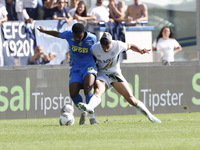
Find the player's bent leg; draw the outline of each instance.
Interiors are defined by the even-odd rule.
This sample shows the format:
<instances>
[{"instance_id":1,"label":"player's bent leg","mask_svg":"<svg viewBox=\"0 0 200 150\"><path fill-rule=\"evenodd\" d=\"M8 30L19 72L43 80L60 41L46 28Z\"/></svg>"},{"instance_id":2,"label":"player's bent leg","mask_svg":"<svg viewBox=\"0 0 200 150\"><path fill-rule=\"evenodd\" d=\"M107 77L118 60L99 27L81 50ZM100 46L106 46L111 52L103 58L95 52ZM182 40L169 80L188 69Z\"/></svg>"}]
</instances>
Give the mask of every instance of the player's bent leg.
<instances>
[{"instance_id":1,"label":"player's bent leg","mask_svg":"<svg viewBox=\"0 0 200 150\"><path fill-rule=\"evenodd\" d=\"M82 102L82 98L80 94L79 93L79 92L81 88L81 84L78 82L74 82L70 84L69 87L70 96L72 99L75 105L79 103L80 102Z\"/></svg>"},{"instance_id":2,"label":"player's bent leg","mask_svg":"<svg viewBox=\"0 0 200 150\"><path fill-rule=\"evenodd\" d=\"M80 109L78 104L81 102L82 102L82 98L80 94L79 93L76 97L72 97L72 100L77 108L80 110L82 109Z\"/></svg>"},{"instance_id":3,"label":"player's bent leg","mask_svg":"<svg viewBox=\"0 0 200 150\"><path fill-rule=\"evenodd\" d=\"M71 83L69 87L70 91L70 95L75 105L81 112L80 121L79 119L79 124L82 125L86 124L86 122L87 112L82 111L79 106L78 104L81 102L83 102L81 95L80 96L79 92L81 88L81 84L78 82L74 82L72 83Z\"/></svg>"},{"instance_id":4,"label":"player's bent leg","mask_svg":"<svg viewBox=\"0 0 200 150\"><path fill-rule=\"evenodd\" d=\"M100 97L97 95L93 95L91 99L90 100L89 104L81 103L83 102L78 103L78 108L79 106L80 110L85 111L91 114L95 113L94 112L94 108L98 106L101 102L101 97Z\"/></svg>"},{"instance_id":5,"label":"player's bent leg","mask_svg":"<svg viewBox=\"0 0 200 150\"><path fill-rule=\"evenodd\" d=\"M91 98L93 95L92 91L91 93L92 89L92 88L95 82L95 75L91 73L90 73L86 75L85 74L83 88L84 88L84 92L86 100L86 104L87 104L89 103ZM91 111L87 111L90 113L90 124L98 124L95 119L95 114L93 109L91 113ZM81 105L80 103L79 105L80 107L78 108L83 108L82 111L86 110Z\"/></svg>"},{"instance_id":6,"label":"player's bent leg","mask_svg":"<svg viewBox=\"0 0 200 150\"><path fill-rule=\"evenodd\" d=\"M128 102L132 105L135 106L137 105L137 100L133 95L131 90L127 82L113 82L112 84L113 86L119 94L121 94L126 100Z\"/></svg>"},{"instance_id":7,"label":"player's bent leg","mask_svg":"<svg viewBox=\"0 0 200 150\"><path fill-rule=\"evenodd\" d=\"M131 102L135 104L136 103L138 104L134 105L132 106L134 106L143 114L152 122L155 123L162 123L159 119L154 116L146 107L140 100L135 100L137 99L133 96L131 97L130 97L129 101L133 101Z\"/></svg>"},{"instance_id":8,"label":"player's bent leg","mask_svg":"<svg viewBox=\"0 0 200 150\"><path fill-rule=\"evenodd\" d=\"M90 113L94 113L94 109L101 103L101 95L105 92L106 88L107 88L105 83L103 81L97 80L96 79L95 88L94 95L92 96L88 104L88 105L83 103L79 103L79 107L84 111L86 111Z\"/></svg>"},{"instance_id":9,"label":"player's bent leg","mask_svg":"<svg viewBox=\"0 0 200 150\"><path fill-rule=\"evenodd\" d=\"M95 118L95 111L92 113L90 113L90 123L91 125L95 125L98 124ZM91 98L93 95L92 93L88 95L84 95L86 96L86 104L88 104L89 103ZM94 109L93 108L93 110L94 110ZM90 112L90 111L89 110L89 112Z\"/></svg>"},{"instance_id":10,"label":"player's bent leg","mask_svg":"<svg viewBox=\"0 0 200 150\"><path fill-rule=\"evenodd\" d=\"M95 113L94 112L94 108L89 108L87 104L80 102L81 103L77 103L79 104L77 105L80 110L85 111L91 114Z\"/></svg>"},{"instance_id":11,"label":"player's bent leg","mask_svg":"<svg viewBox=\"0 0 200 150\"><path fill-rule=\"evenodd\" d=\"M162 123L162 121L161 121L152 114L150 112L142 102L138 100L138 103L136 107L137 108L146 116L147 116L147 117L151 122L156 123Z\"/></svg>"},{"instance_id":12,"label":"player's bent leg","mask_svg":"<svg viewBox=\"0 0 200 150\"><path fill-rule=\"evenodd\" d=\"M86 122L87 112L81 111L83 110L79 107L79 103L83 102L82 101L82 98L80 94L78 94L78 96L74 98L72 98L73 101L75 105L81 112L80 120L79 121L79 125L83 125L87 123Z\"/></svg>"},{"instance_id":13,"label":"player's bent leg","mask_svg":"<svg viewBox=\"0 0 200 150\"><path fill-rule=\"evenodd\" d=\"M90 95L95 82L95 75L93 74L87 74L84 78L83 86L84 94L86 95Z\"/></svg>"},{"instance_id":14,"label":"player's bent leg","mask_svg":"<svg viewBox=\"0 0 200 150\"><path fill-rule=\"evenodd\" d=\"M94 89L94 94L91 98L89 103L88 104L87 109L91 109L92 110L96 108L101 102L101 97L105 92L107 88L107 86L104 81L100 80L96 80L96 82L94 86L95 90Z\"/></svg>"},{"instance_id":15,"label":"player's bent leg","mask_svg":"<svg viewBox=\"0 0 200 150\"><path fill-rule=\"evenodd\" d=\"M151 116L149 116L148 119L153 123L162 123L162 121L157 118L153 115Z\"/></svg>"},{"instance_id":16,"label":"player's bent leg","mask_svg":"<svg viewBox=\"0 0 200 150\"><path fill-rule=\"evenodd\" d=\"M151 122L156 123L161 123L161 121L150 113L150 112L142 102L138 100L134 97L130 88L126 82L115 82L117 83L113 83L113 87L126 99L129 103L139 109L141 113L142 112Z\"/></svg>"}]
</instances>

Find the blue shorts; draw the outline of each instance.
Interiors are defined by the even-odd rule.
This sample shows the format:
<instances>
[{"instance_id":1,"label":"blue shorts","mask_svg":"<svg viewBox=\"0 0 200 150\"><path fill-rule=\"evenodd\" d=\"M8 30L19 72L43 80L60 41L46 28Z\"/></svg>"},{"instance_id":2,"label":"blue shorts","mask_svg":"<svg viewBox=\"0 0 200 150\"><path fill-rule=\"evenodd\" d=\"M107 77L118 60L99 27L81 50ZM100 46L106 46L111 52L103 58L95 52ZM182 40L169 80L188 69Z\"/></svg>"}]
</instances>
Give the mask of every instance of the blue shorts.
<instances>
[{"instance_id":1,"label":"blue shorts","mask_svg":"<svg viewBox=\"0 0 200 150\"><path fill-rule=\"evenodd\" d=\"M97 74L97 69L95 64L91 63L83 67L79 67L73 66L71 69L69 79L69 84L73 83L74 82L78 82L82 84L83 84L84 79L87 74L94 74L96 78Z\"/></svg>"}]
</instances>

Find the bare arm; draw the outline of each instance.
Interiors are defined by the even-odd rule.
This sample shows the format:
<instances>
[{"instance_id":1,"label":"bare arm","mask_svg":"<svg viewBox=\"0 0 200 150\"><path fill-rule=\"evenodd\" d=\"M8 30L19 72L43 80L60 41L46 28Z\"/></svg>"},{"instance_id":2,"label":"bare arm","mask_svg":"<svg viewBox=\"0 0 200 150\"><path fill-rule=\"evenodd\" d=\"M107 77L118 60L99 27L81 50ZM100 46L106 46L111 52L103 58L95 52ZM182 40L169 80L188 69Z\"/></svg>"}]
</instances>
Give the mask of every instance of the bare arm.
<instances>
[{"instance_id":1,"label":"bare arm","mask_svg":"<svg viewBox=\"0 0 200 150\"><path fill-rule=\"evenodd\" d=\"M118 18L123 18L124 16L124 11L123 13L124 9L124 3L125 2L121 1L119 3L119 9L117 9L117 8L113 2L110 2L108 6L110 10L111 14L111 17L114 18L115 18L113 12L117 15Z\"/></svg>"},{"instance_id":2,"label":"bare arm","mask_svg":"<svg viewBox=\"0 0 200 150\"><path fill-rule=\"evenodd\" d=\"M175 50L174 53L175 54L183 50L182 49L181 45L180 44Z\"/></svg>"},{"instance_id":3,"label":"bare arm","mask_svg":"<svg viewBox=\"0 0 200 150\"><path fill-rule=\"evenodd\" d=\"M76 14L73 16L73 19L85 21L83 20L96 20L96 17L91 15L89 15L85 17L80 16Z\"/></svg>"},{"instance_id":4,"label":"bare arm","mask_svg":"<svg viewBox=\"0 0 200 150\"><path fill-rule=\"evenodd\" d=\"M35 53L31 58L30 56L29 62L31 63L35 61L37 59L39 59L43 54L44 58L45 61L50 61L49 57L45 52L41 52L39 53Z\"/></svg>"},{"instance_id":5,"label":"bare arm","mask_svg":"<svg viewBox=\"0 0 200 150\"><path fill-rule=\"evenodd\" d=\"M44 29L44 28L40 26L39 28L36 28L41 32L52 36L60 38L59 37L59 33L61 32L55 31L48 31Z\"/></svg>"},{"instance_id":6,"label":"bare arm","mask_svg":"<svg viewBox=\"0 0 200 150\"><path fill-rule=\"evenodd\" d=\"M45 62L46 61L50 61L49 55L48 55L45 53L43 53L44 57Z\"/></svg>"},{"instance_id":7,"label":"bare arm","mask_svg":"<svg viewBox=\"0 0 200 150\"><path fill-rule=\"evenodd\" d=\"M128 49L132 49L130 50L137 52L141 54L150 53L148 52L152 50L148 49L141 49L137 46L133 44L128 44Z\"/></svg>"},{"instance_id":8,"label":"bare arm","mask_svg":"<svg viewBox=\"0 0 200 150\"><path fill-rule=\"evenodd\" d=\"M39 55L43 55L39 53L35 54L34 55L30 57L29 61L30 63L34 62L34 60L39 58L41 56Z\"/></svg>"},{"instance_id":9,"label":"bare arm","mask_svg":"<svg viewBox=\"0 0 200 150\"><path fill-rule=\"evenodd\" d=\"M3 16L3 19L0 19L0 24L7 21L8 19L7 15Z\"/></svg>"}]
</instances>

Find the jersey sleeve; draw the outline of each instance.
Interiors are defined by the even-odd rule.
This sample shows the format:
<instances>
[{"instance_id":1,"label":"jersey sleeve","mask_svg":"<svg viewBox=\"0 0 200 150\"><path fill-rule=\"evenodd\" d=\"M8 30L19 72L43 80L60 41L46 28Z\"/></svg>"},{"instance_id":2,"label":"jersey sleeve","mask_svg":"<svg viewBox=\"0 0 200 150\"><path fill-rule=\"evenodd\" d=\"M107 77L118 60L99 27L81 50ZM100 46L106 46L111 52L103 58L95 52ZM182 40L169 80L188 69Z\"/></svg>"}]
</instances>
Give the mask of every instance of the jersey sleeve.
<instances>
[{"instance_id":1,"label":"jersey sleeve","mask_svg":"<svg viewBox=\"0 0 200 150\"><path fill-rule=\"evenodd\" d=\"M95 34L88 32L87 33L92 40L94 45L97 41L97 38Z\"/></svg>"},{"instance_id":2,"label":"jersey sleeve","mask_svg":"<svg viewBox=\"0 0 200 150\"><path fill-rule=\"evenodd\" d=\"M180 44L179 44L177 40L174 39L174 48L177 49L175 48L179 47Z\"/></svg>"},{"instance_id":3,"label":"jersey sleeve","mask_svg":"<svg viewBox=\"0 0 200 150\"><path fill-rule=\"evenodd\" d=\"M60 33L59 32L59 37L63 39L67 39L68 37L68 33L69 35L70 31L65 31Z\"/></svg>"},{"instance_id":4,"label":"jersey sleeve","mask_svg":"<svg viewBox=\"0 0 200 150\"><path fill-rule=\"evenodd\" d=\"M91 52L94 57L96 57L99 53L101 49L100 50L101 45L100 47L100 42L98 42L94 44L91 48Z\"/></svg>"},{"instance_id":5,"label":"jersey sleeve","mask_svg":"<svg viewBox=\"0 0 200 150\"><path fill-rule=\"evenodd\" d=\"M93 41L94 39L94 44L97 43L97 37L94 35Z\"/></svg>"},{"instance_id":6,"label":"jersey sleeve","mask_svg":"<svg viewBox=\"0 0 200 150\"><path fill-rule=\"evenodd\" d=\"M96 44L94 44L91 48L91 52L94 57L95 55L94 51L95 51Z\"/></svg>"},{"instance_id":7,"label":"jersey sleeve","mask_svg":"<svg viewBox=\"0 0 200 150\"><path fill-rule=\"evenodd\" d=\"M118 41L119 45L119 50L120 48L121 52L127 51L128 49L128 43L122 42L123 41Z\"/></svg>"}]
</instances>

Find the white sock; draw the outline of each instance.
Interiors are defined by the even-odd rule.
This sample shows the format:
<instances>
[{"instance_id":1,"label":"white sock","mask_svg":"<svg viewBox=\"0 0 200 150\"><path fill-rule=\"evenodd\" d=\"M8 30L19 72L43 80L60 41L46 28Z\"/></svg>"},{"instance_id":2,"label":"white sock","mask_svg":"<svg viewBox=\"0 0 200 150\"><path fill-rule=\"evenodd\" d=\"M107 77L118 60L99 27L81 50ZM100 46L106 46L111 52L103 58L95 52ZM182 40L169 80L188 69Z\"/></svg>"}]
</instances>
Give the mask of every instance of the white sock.
<instances>
[{"instance_id":1,"label":"white sock","mask_svg":"<svg viewBox=\"0 0 200 150\"><path fill-rule=\"evenodd\" d=\"M138 100L138 103L136 107L146 116L148 117L153 115L150 113L150 112L142 102Z\"/></svg>"},{"instance_id":2,"label":"white sock","mask_svg":"<svg viewBox=\"0 0 200 150\"><path fill-rule=\"evenodd\" d=\"M91 114L90 115L90 119L96 118L95 117L95 113Z\"/></svg>"},{"instance_id":3,"label":"white sock","mask_svg":"<svg viewBox=\"0 0 200 150\"><path fill-rule=\"evenodd\" d=\"M96 108L101 102L101 97L97 96L98 95L93 95L90 100L88 104L88 107L92 109Z\"/></svg>"}]
</instances>

